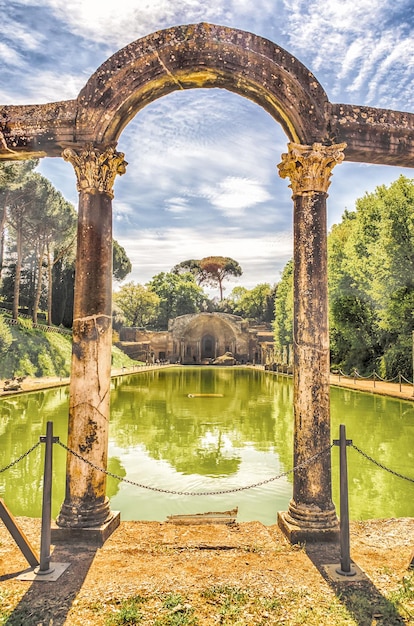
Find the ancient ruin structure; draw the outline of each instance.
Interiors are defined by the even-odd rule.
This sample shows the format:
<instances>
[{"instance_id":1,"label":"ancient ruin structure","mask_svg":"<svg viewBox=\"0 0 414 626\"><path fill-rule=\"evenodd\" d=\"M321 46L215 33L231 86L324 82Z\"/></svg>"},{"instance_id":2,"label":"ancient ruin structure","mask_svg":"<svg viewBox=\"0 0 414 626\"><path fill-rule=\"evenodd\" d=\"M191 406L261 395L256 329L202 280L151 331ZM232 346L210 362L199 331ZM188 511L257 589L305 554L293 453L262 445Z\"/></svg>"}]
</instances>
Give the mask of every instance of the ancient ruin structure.
<instances>
[{"instance_id":1,"label":"ancient ruin structure","mask_svg":"<svg viewBox=\"0 0 414 626\"><path fill-rule=\"evenodd\" d=\"M184 315L170 320L167 331L153 331L137 328L121 328L120 333L120 347L133 358L150 362L166 360L170 362L190 365L210 364L227 352L232 354L237 362L241 364L249 363L266 364L273 362L273 333L270 327L254 325L238 316L224 313L210 313L204 312Z\"/></svg>"},{"instance_id":2,"label":"ancient ruin structure","mask_svg":"<svg viewBox=\"0 0 414 626\"><path fill-rule=\"evenodd\" d=\"M116 151L117 141L124 127L145 105L175 90L213 87L226 89L250 99L266 110L283 127L288 139L288 149L279 166L280 175L291 180L294 214L294 351L294 402L295 424L294 463L299 464L330 446L329 383L329 353L327 312L326 199L332 169L343 160L414 167L414 114L370 107L331 103L314 75L294 57L274 43L253 34L225 27L202 23L175 27L155 33L130 44L112 56L93 74L75 100L36 105L0 106L0 159L11 159L48 156L66 159L76 170L79 194L79 219L76 273L72 371L70 391L69 446L91 462L91 466L70 455L68 459L66 497L57 522L62 526L77 528L99 526L112 518L105 492L105 475L94 469L93 465L106 467L108 429L111 349L111 252L112 230L111 207L114 179L125 172L124 155ZM280 523L291 538L332 534L337 529L337 517L331 497L331 471L329 454L324 454L311 464L294 473L293 497L288 511L280 515Z\"/></svg>"}]
</instances>

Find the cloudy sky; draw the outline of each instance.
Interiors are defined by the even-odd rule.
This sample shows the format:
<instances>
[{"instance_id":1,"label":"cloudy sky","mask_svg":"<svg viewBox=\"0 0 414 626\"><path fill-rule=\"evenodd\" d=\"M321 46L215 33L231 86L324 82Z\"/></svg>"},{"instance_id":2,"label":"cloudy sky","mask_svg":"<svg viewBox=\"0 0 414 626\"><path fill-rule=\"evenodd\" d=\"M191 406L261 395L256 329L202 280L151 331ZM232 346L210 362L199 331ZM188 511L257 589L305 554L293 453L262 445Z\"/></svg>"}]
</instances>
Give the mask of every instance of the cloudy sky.
<instances>
[{"instance_id":1,"label":"cloudy sky","mask_svg":"<svg viewBox=\"0 0 414 626\"><path fill-rule=\"evenodd\" d=\"M209 22L249 31L271 40L290 52L313 72L332 101L414 111L413 49L414 39L414 0L207 0L17 0L0 0L0 104L34 104L75 98L92 73L111 55L128 43L161 29L182 24ZM244 276L227 286L227 294L237 284L250 288L261 282L275 283L292 252L292 205L289 181L278 178L277 166L287 146L287 138L279 126L264 110L246 99L226 91L197 89L172 93L143 108L122 133L118 146L129 163L126 174L116 180L114 206L114 236L125 248L134 266L129 279L143 284L159 271L168 271L179 261L211 255L231 256L241 264ZM345 208L353 210L356 199L403 174L414 178L411 169L344 163L334 168L328 201L328 226L339 222ZM39 168L71 203L78 204L73 167L60 159L43 159Z\"/></svg>"}]
</instances>

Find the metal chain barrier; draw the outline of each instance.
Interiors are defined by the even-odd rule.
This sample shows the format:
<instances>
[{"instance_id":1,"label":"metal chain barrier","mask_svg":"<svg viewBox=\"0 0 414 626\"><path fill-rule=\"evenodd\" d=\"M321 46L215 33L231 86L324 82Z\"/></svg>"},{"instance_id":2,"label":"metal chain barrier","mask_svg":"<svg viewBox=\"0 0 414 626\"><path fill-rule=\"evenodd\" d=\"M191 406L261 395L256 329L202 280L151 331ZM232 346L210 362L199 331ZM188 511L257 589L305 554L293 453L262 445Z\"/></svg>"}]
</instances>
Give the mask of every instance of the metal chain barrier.
<instances>
[{"instance_id":1,"label":"metal chain barrier","mask_svg":"<svg viewBox=\"0 0 414 626\"><path fill-rule=\"evenodd\" d=\"M340 377L348 378L352 378L358 380L371 380L375 381L376 380L387 383L400 382L403 380L407 383L411 385L414 383L406 378L400 373L390 379L382 378L374 369L373 373L366 376L361 375L355 367L351 374L347 374L340 369L331 371L331 375L337 375Z\"/></svg>"},{"instance_id":2,"label":"metal chain barrier","mask_svg":"<svg viewBox=\"0 0 414 626\"><path fill-rule=\"evenodd\" d=\"M160 488L141 484L119 476L94 464L61 442L56 442L68 452L94 469L103 473L115 479L132 485L141 488L157 492L175 495L190 496L213 496L234 493L258 487L279 479L288 475L311 464L318 458L330 451L334 444L317 453L305 461L297 465L297 466L278 475L246 486L237 487L230 489L217 491L199 492L185 492Z\"/></svg>"},{"instance_id":3,"label":"metal chain barrier","mask_svg":"<svg viewBox=\"0 0 414 626\"><path fill-rule=\"evenodd\" d=\"M414 483L414 478L411 478L403 475L387 467L374 459L364 452L354 444L353 443L349 445L353 448L360 454L365 458L377 466L386 471L400 478Z\"/></svg>"},{"instance_id":4,"label":"metal chain barrier","mask_svg":"<svg viewBox=\"0 0 414 626\"><path fill-rule=\"evenodd\" d=\"M35 444L28 450L19 457L0 470L0 474L1 473L7 470L18 463L19 462L26 457L35 449L39 446L41 442L40 441Z\"/></svg>"},{"instance_id":5,"label":"metal chain barrier","mask_svg":"<svg viewBox=\"0 0 414 626\"><path fill-rule=\"evenodd\" d=\"M233 488L225 490L202 492L194 492L171 490L142 484L117 475L94 464L64 444L59 440L54 442L57 443L68 452L94 469L104 474L121 482L127 483L137 487L161 493L186 496L213 496L234 493L259 487L289 475L297 471L306 467L331 450L335 443L333 443L329 446L298 465L277 475L252 484ZM354 448L358 453L378 467L392 474L397 477L405 480L414 483L414 478L408 477L387 467L370 456L353 443L349 446ZM41 441L37 441L32 447L6 466L0 469L0 474L17 464L30 454L40 445Z\"/></svg>"}]
</instances>

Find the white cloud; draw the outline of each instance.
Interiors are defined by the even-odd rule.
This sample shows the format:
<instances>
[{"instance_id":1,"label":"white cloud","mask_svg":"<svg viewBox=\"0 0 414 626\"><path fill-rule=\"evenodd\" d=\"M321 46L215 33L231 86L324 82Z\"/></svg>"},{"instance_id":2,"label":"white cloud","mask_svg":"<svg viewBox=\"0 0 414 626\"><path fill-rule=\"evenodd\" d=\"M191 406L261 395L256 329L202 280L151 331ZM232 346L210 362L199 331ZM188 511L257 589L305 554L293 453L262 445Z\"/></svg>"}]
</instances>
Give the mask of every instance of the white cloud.
<instances>
[{"instance_id":1,"label":"white cloud","mask_svg":"<svg viewBox=\"0 0 414 626\"><path fill-rule=\"evenodd\" d=\"M134 209L130 203L120 200L115 197L115 199L113 202L113 211L115 220L119 222L121 221L128 220L134 213Z\"/></svg>"},{"instance_id":2,"label":"white cloud","mask_svg":"<svg viewBox=\"0 0 414 626\"><path fill-rule=\"evenodd\" d=\"M133 271L126 279L145 284L157 273L170 270L175 264L190 258L201 258L211 255L229 256L238 261L244 271L241 278L228 284L228 293L238 283L250 288L261 282L275 283L279 280L281 271L292 254L292 236L290 232L265 234L261 236L249 236L249 234L220 229L207 233L188 227L182 228L169 228L161 231L151 230L133 233L128 237L122 239L122 243L133 265Z\"/></svg>"},{"instance_id":3,"label":"white cloud","mask_svg":"<svg viewBox=\"0 0 414 626\"><path fill-rule=\"evenodd\" d=\"M169 199L169 200L166 204L165 210L174 214L181 214L186 213L190 210L188 199L181 197L174 197Z\"/></svg>"},{"instance_id":4,"label":"white cloud","mask_svg":"<svg viewBox=\"0 0 414 626\"><path fill-rule=\"evenodd\" d=\"M217 188L211 188L205 187L200 190L202 195L208 197L213 205L222 211L227 215L234 217L244 214L246 209L266 201L271 197L265 188L257 181L242 178L233 176L228 176L218 184Z\"/></svg>"},{"instance_id":5,"label":"white cloud","mask_svg":"<svg viewBox=\"0 0 414 626\"><path fill-rule=\"evenodd\" d=\"M2 99L2 104L40 104L75 99L87 80L82 74L66 74L62 72L47 70L34 73L26 72L24 80L24 91L22 91L22 85L18 83L12 84Z\"/></svg>"},{"instance_id":6,"label":"white cloud","mask_svg":"<svg viewBox=\"0 0 414 626\"><path fill-rule=\"evenodd\" d=\"M24 61L20 53L11 47L10 45L0 41L0 60L6 65L12 65L18 67L24 66Z\"/></svg>"},{"instance_id":7,"label":"white cloud","mask_svg":"<svg viewBox=\"0 0 414 626\"><path fill-rule=\"evenodd\" d=\"M43 4L50 7L54 14L70 28L79 35L97 41L104 41L109 44L124 45L138 38L142 37L168 25L178 24L182 23L182 16L186 15L187 23L202 21L209 21L214 16L223 14L221 0L212 0L206 5L198 0L151 0L145 3L134 0L122 0L122 10L120 5L109 0L72 0L69 6L66 0L44 0ZM25 0L21 3L28 5L39 4L36 0Z\"/></svg>"},{"instance_id":8,"label":"white cloud","mask_svg":"<svg viewBox=\"0 0 414 626\"><path fill-rule=\"evenodd\" d=\"M364 101L355 103L372 104L386 108L396 104L396 99L389 95L394 91L392 84L394 71L405 75L404 84L412 94L412 52L413 30L406 28L407 24L392 22L393 12L404 6L404 2L395 2L391 11L388 0L377 0L373 5L372 0L361 0L357 3L352 0L315 0L310 3L306 0L297 0L292 2L285 0L287 24L286 34L293 49L297 51L300 59L315 73L320 72L330 77L330 87L327 91L330 98L337 97L343 98L343 94L364 94ZM404 99L406 94L400 92L400 103ZM388 86L382 90L382 81ZM377 102L381 96L381 105Z\"/></svg>"},{"instance_id":9,"label":"white cloud","mask_svg":"<svg viewBox=\"0 0 414 626\"><path fill-rule=\"evenodd\" d=\"M161 29L176 25L206 22L231 25L239 28L249 22L256 27L262 19L275 14L277 7L275 0L257 0L253 3L248 0L210 0L206 2L195 0L125 0L118 4L110 0L73 0L69 3L65 0L18 0L22 6L47 6L52 10L56 17L75 33L86 38L118 47Z\"/></svg>"}]
</instances>

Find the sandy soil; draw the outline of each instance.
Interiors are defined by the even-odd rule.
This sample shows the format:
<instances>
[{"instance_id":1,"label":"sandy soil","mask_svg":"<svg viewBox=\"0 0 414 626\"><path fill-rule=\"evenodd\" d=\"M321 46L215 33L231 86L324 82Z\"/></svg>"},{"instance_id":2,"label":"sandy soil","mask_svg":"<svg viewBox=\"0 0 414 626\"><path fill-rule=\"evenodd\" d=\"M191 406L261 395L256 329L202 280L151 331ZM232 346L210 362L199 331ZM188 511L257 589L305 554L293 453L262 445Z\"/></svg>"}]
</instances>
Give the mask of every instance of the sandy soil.
<instances>
[{"instance_id":1,"label":"sandy soil","mask_svg":"<svg viewBox=\"0 0 414 626\"><path fill-rule=\"evenodd\" d=\"M336 543L310 544L306 547L290 544L276 525L268 527L256 522L227 525L177 525L165 522L123 522L100 548L78 541L52 545L52 562L71 564L56 582L20 581L15 576L29 566L4 526L0 522L0 597L3 610L13 610L12 617L0 623L30 625L98 625L107 623L103 616L108 607L116 608L126 598L137 595L155 598L173 592L192 599L198 618L197 624L297 624L301 623L333 624L329 621L296 621L298 592L305 607L325 607L328 614L331 606L340 603L355 620L339 622L334 624L386 625L414 623L414 599L398 614L386 600L409 574L408 568L414 546L414 518L352 522L350 535L352 560L358 568L358 580L336 576L339 581L329 577L325 565L340 564L340 548ZM247 589L253 597L279 598L281 604L277 621L272 621L270 613L263 610L258 621L244 617L239 621L217 621L204 590L219 589ZM35 550L39 550L40 519L18 518L18 522ZM362 597L366 608L355 608ZM172 621L167 623L187 624L192 622ZM141 622L146 624L159 623L154 620Z\"/></svg>"}]
</instances>

